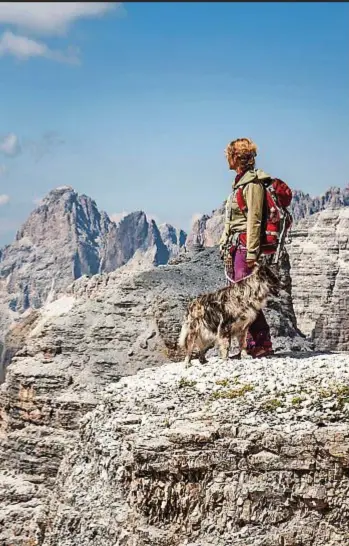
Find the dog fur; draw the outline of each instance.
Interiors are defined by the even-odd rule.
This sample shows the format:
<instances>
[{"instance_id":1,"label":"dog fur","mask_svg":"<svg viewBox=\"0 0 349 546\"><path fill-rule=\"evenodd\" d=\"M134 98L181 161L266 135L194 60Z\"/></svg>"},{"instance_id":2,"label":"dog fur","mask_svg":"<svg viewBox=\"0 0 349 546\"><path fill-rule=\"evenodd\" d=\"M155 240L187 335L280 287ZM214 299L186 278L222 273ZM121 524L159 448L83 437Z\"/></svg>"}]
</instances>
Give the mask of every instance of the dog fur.
<instances>
[{"instance_id":1,"label":"dog fur","mask_svg":"<svg viewBox=\"0 0 349 546\"><path fill-rule=\"evenodd\" d=\"M248 356L246 350L248 328L254 321L260 309L264 307L269 294L277 295L279 287L279 279L267 264L257 264L249 277L229 286L212 293L201 295L189 303L186 316L183 323L178 343L186 352L185 364L189 366L195 349L201 363L207 362L204 354L217 343L222 360L227 360L232 338L236 337L239 343L240 353L242 357Z\"/></svg>"}]
</instances>

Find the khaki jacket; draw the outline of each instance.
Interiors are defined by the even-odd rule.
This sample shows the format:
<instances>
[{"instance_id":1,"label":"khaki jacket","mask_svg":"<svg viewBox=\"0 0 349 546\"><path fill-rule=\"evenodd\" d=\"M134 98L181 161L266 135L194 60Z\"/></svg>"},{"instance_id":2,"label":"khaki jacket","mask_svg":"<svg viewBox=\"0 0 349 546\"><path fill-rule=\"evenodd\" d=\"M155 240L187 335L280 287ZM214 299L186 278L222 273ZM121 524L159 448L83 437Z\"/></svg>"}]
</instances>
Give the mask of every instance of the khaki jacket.
<instances>
[{"instance_id":1,"label":"khaki jacket","mask_svg":"<svg viewBox=\"0 0 349 546\"><path fill-rule=\"evenodd\" d=\"M258 259L260 252L261 228L263 213L263 207L265 191L261 182L272 177L259 169L247 171L237 183L233 183L233 191L227 200L226 205L225 224L223 233L220 242L221 251L228 248L233 244L233 238L235 234L243 233L247 233L247 252L246 259ZM242 212L239 207L236 200L236 191L240 186L244 186L243 191L244 198L247 206L247 211Z\"/></svg>"}]
</instances>

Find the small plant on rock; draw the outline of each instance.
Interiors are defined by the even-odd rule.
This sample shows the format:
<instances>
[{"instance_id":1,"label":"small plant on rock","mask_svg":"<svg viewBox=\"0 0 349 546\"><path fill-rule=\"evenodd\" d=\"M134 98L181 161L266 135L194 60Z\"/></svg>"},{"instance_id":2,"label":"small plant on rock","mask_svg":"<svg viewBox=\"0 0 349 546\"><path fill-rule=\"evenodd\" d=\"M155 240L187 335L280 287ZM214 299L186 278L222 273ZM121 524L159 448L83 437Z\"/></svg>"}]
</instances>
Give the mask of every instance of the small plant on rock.
<instances>
[{"instance_id":1,"label":"small plant on rock","mask_svg":"<svg viewBox=\"0 0 349 546\"><path fill-rule=\"evenodd\" d=\"M343 410L345 405L345 404L349 404L349 385L345 384L335 384L326 388L320 389L319 394L319 399L321 400L331 398L335 398L337 402L338 409Z\"/></svg>"},{"instance_id":2,"label":"small plant on rock","mask_svg":"<svg viewBox=\"0 0 349 546\"><path fill-rule=\"evenodd\" d=\"M266 412L272 412L276 410L277 408L282 407L282 401L276 398L274 399L270 399L264 402L261 409Z\"/></svg>"},{"instance_id":3,"label":"small plant on rock","mask_svg":"<svg viewBox=\"0 0 349 546\"><path fill-rule=\"evenodd\" d=\"M182 377L179 382L178 387L181 388L194 388L197 383L197 381L193 380L189 380L183 377Z\"/></svg>"},{"instance_id":4,"label":"small plant on rock","mask_svg":"<svg viewBox=\"0 0 349 546\"><path fill-rule=\"evenodd\" d=\"M329 398L333 396L340 397L340 398L347 397L349 396L349 385L343 384L335 384L330 386L326 389L324 388L319 391L320 398Z\"/></svg>"},{"instance_id":5,"label":"small plant on rock","mask_svg":"<svg viewBox=\"0 0 349 546\"><path fill-rule=\"evenodd\" d=\"M230 380L227 378L219 380L215 381L216 385L220 386L227 387L230 385Z\"/></svg>"},{"instance_id":6,"label":"small plant on rock","mask_svg":"<svg viewBox=\"0 0 349 546\"><path fill-rule=\"evenodd\" d=\"M301 396L296 396L292 398L291 402L292 406L298 407L304 400L305 399Z\"/></svg>"},{"instance_id":7,"label":"small plant on rock","mask_svg":"<svg viewBox=\"0 0 349 546\"><path fill-rule=\"evenodd\" d=\"M253 385L247 384L234 389L226 390L222 390L214 392L211 395L211 399L234 399L243 396L248 392L252 392L254 389Z\"/></svg>"}]
</instances>

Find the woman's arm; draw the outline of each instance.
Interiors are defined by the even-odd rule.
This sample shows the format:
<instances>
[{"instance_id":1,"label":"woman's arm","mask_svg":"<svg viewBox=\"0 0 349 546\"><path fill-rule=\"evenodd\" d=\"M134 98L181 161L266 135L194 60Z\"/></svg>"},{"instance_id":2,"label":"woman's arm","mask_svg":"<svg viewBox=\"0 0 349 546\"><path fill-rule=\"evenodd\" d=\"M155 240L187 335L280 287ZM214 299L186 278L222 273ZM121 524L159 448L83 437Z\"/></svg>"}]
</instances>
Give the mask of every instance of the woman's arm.
<instances>
[{"instance_id":1,"label":"woman's arm","mask_svg":"<svg viewBox=\"0 0 349 546\"><path fill-rule=\"evenodd\" d=\"M246 261L256 261L258 258L260 253L261 237L261 229L263 213L264 194L265 192L264 188L261 183L252 183L247 184L244 192L247 206L247 250Z\"/></svg>"}]
</instances>

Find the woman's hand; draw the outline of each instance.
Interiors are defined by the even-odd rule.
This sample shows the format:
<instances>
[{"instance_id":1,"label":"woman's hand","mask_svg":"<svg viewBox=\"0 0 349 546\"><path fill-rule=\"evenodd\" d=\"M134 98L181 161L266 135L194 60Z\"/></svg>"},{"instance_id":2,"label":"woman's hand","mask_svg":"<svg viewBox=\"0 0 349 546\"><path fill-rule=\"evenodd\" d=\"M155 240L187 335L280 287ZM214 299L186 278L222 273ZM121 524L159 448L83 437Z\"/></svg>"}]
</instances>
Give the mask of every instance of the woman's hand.
<instances>
[{"instance_id":1,"label":"woman's hand","mask_svg":"<svg viewBox=\"0 0 349 546\"><path fill-rule=\"evenodd\" d=\"M233 267L233 261L232 257L229 253L225 255L223 259L226 267L231 268Z\"/></svg>"}]
</instances>

